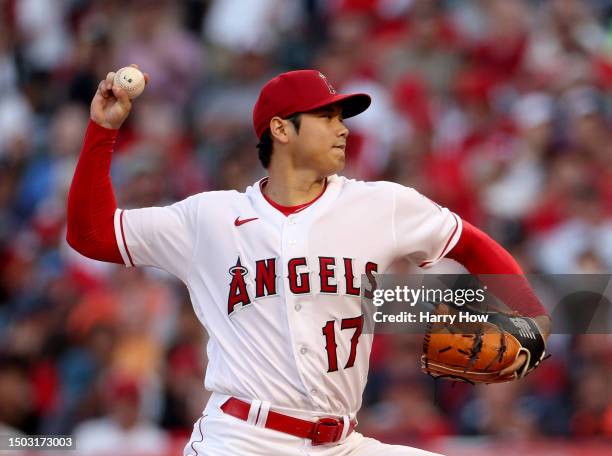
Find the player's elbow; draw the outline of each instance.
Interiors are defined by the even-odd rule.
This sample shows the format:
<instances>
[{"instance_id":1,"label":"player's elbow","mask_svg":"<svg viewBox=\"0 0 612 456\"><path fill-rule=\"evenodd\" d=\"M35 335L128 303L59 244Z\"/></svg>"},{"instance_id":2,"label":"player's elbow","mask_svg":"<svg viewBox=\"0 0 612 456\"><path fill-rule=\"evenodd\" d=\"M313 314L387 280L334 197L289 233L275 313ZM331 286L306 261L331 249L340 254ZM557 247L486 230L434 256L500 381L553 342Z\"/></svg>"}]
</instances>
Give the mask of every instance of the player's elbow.
<instances>
[{"instance_id":1,"label":"player's elbow","mask_svg":"<svg viewBox=\"0 0 612 456\"><path fill-rule=\"evenodd\" d=\"M83 211L80 211L76 208L72 198L69 198L67 208L67 223L66 240L69 246L78 252L85 256L89 256L86 254L88 242L93 239L88 239L88 232L91 231L89 225L89 219L83 216Z\"/></svg>"},{"instance_id":2,"label":"player's elbow","mask_svg":"<svg viewBox=\"0 0 612 456\"><path fill-rule=\"evenodd\" d=\"M120 253L112 233L84 232L78 229L71 229L69 224L66 236L66 241L70 247L82 255L91 259L119 264L123 264L123 260Z\"/></svg>"},{"instance_id":3,"label":"player's elbow","mask_svg":"<svg viewBox=\"0 0 612 456\"><path fill-rule=\"evenodd\" d=\"M67 232L66 237L67 243L71 248L79 253L84 256L90 258L95 259L95 250L90 247L96 243L91 240L81 236L73 229L72 230L69 224Z\"/></svg>"}]
</instances>

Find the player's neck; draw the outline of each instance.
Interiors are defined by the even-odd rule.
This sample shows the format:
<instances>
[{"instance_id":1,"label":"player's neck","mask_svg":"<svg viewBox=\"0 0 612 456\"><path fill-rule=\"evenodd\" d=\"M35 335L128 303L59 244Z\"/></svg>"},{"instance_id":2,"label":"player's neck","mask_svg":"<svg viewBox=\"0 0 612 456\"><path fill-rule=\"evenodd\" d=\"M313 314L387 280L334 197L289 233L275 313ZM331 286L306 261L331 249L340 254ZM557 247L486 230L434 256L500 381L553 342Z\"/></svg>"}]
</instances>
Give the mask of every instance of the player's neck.
<instances>
[{"instance_id":1,"label":"player's neck","mask_svg":"<svg viewBox=\"0 0 612 456\"><path fill-rule=\"evenodd\" d=\"M279 172L271 168L269 171L268 181L262 192L270 199L279 204L285 206L295 206L307 203L319 196L325 187L325 177L318 176L312 171L303 171L295 170Z\"/></svg>"}]
</instances>

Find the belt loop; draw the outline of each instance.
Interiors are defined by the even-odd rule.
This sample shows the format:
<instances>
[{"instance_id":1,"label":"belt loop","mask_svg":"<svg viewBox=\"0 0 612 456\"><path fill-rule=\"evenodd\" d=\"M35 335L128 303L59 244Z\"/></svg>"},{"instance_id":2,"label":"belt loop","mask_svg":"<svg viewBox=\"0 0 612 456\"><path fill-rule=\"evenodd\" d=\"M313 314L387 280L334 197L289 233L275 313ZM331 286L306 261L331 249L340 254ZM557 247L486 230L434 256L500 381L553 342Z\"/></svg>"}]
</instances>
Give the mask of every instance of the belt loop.
<instances>
[{"instance_id":1,"label":"belt loop","mask_svg":"<svg viewBox=\"0 0 612 456\"><path fill-rule=\"evenodd\" d=\"M255 425L256 422L260 411L260 409L262 402L259 400L252 400L250 407L248 416L246 420L248 424Z\"/></svg>"},{"instance_id":2,"label":"belt loop","mask_svg":"<svg viewBox=\"0 0 612 456\"><path fill-rule=\"evenodd\" d=\"M261 404L259 411L259 414L256 421L255 425L262 428L265 428L266 423L268 415L271 405L271 403L267 401L262 401Z\"/></svg>"},{"instance_id":3,"label":"belt loop","mask_svg":"<svg viewBox=\"0 0 612 456\"><path fill-rule=\"evenodd\" d=\"M342 417L343 421L343 427L341 435L339 441L341 442L345 440L349 431L350 427L350 421L349 416L345 415Z\"/></svg>"}]
</instances>

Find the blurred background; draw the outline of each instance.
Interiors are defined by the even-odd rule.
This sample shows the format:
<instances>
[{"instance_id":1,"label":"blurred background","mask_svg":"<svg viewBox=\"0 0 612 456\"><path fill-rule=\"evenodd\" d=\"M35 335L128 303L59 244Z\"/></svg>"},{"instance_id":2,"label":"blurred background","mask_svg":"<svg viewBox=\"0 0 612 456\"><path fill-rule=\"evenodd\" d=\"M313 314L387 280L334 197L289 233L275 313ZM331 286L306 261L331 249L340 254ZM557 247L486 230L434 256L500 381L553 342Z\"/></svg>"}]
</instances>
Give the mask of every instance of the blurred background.
<instances>
[{"instance_id":1,"label":"blurred background","mask_svg":"<svg viewBox=\"0 0 612 456\"><path fill-rule=\"evenodd\" d=\"M612 0L183 0L0 0L0 428L28 434L70 434L76 436L81 454L179 455L204 405L205 334L195 317L184 285L155 269L133 270L89 260L72 251L65 242L66 195L82 143L91 98L105 73L136 62L152 79L122 130L113 162L113 179L120 208L170 204L196 192L219 189L243 189L265 174L258 161L250 112L261 86L278 72L311 67L322 70L338 90L370 92L374 101L367 113L346 122L351 130L346 175L369 180L391 180L415 188L486 231L510 250L527 273L609 273L612 267ZM393 443L400 443L454 455L505 454L612 455L612 337L604 335L550 337L551 358L525 380L484 387L433 381L419 372L420 336L381 335L376 338L360 422L360 432ZM440 270L455 271L456 264L442 264Z\"/></svg>"}]
</instances>

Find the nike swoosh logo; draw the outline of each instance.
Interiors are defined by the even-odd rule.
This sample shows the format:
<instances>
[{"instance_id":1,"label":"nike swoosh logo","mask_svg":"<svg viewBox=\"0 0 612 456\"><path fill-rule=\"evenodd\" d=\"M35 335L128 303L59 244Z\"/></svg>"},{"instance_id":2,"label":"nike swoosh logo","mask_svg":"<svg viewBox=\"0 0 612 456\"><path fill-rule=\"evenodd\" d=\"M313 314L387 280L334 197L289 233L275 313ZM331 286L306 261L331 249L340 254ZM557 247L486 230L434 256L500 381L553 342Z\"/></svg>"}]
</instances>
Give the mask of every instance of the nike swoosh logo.
<instances>
[{"instance_id":1,"label":"nike swoosh logo","mask_svg":"<svg viewBox=\"0 0 612 456\"><path fill-rule=\"evenodd\" d=\"M237 216L234 223L236 227L240 226L244 224L258 219L256 216L256 218L252 218L241 220Z\"/></svg>"}]
</instances>

